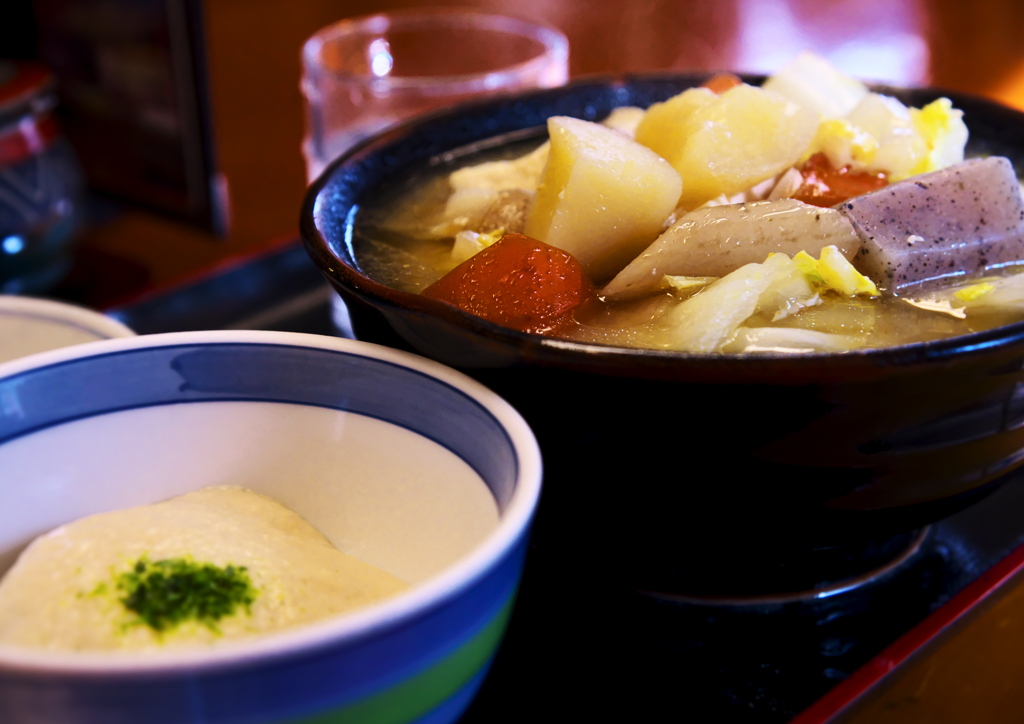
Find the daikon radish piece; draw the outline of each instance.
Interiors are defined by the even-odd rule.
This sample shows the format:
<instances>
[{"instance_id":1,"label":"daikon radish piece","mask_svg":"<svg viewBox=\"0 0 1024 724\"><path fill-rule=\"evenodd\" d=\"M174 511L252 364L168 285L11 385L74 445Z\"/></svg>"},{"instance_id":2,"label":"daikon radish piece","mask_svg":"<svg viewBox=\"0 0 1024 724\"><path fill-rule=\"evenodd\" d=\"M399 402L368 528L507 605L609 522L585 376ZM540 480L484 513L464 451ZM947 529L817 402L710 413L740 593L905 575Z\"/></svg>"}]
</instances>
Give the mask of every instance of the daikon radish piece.
<instances>
[{"instance_id":1,"label":"daikon radish piece","mask_svg":"<svg viewBox=\"0 0 1024 724\"><path fill-rule=\"evenodd\" d=\"M553 117L548 120L550 152L534 202L527 215L524 231L526 235L568 252L578 260L594 281L605 281L619 271L659 234L665 220L674 209L681 193L682 181L678 173L660 156L617 131L599 124L567 117Z\"/></svg>"},{"instance_id":2,"label":"daikon radish piece","mask_svg":"<svg viewBox=\"0 0 1024 724\"><path fill-rule=\"evenodd\" d=\"M864 242L854 262L858 269L877 283L893 292L924 281L953 276L977 274L985 270L1024 260L1024 199L1014 170L1009 160L1002 157L974 159L934 172L914 177L849 200L835 207L849 219Z\"/></svg>"},{"instance_id":3,"label":"daikon radish piece","mask_svg":"<svg viewBox=\"0 0 1024 724\"><path fill-rule=\"evenodd\" d=\"M847 259L852 259L862 244L851 223L836 210L814 207L792 199L775 200L704 208L684 215L616 276L601 292L610 299L628 299L658 290L664 275L722 276L748 263L760 263L772 252L793 255L803 250L817 257L825 246L835 245Z\"/></svg>"}]
</instances>

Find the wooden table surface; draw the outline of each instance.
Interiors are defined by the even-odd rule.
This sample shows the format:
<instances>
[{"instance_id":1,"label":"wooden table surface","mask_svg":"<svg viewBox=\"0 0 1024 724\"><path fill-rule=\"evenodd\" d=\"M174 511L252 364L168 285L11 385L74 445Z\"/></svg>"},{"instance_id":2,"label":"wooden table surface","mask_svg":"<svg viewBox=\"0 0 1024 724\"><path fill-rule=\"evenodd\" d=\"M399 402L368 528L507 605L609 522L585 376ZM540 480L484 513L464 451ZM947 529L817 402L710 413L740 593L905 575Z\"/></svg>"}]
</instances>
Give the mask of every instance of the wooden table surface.
<instances>
[{"instance_id":1,"label":"wooden table surface","mask_svg":"<svg viewBox=\"0 0 1024 724\"><path fill-rule=\"evenodd\" d=\"M814 49L853 75L904 84L928 84L985 95L1024 110L1024 4L1014 0L976 0L972 2L907 0L520 0L513 4L499 0L446 0L445 5L471 7L517 15L559 27L569 37L571 76L665 69L688 70L734 69L755 72L772 71L802 49ZM295 235L305 181L300 146L305 121L299 89L299 51L305 37L337 19L395 8L428 5L422 0L350 0L341 4L327 0L208 0L205 5L210 84L218 162L230 190L231 229L226 239L151 212L130 209L85 232L83 247L105 265L103 286L92 295L95 303L107 303L147 285L162 285Z\"/></svg>"}]
</instances>

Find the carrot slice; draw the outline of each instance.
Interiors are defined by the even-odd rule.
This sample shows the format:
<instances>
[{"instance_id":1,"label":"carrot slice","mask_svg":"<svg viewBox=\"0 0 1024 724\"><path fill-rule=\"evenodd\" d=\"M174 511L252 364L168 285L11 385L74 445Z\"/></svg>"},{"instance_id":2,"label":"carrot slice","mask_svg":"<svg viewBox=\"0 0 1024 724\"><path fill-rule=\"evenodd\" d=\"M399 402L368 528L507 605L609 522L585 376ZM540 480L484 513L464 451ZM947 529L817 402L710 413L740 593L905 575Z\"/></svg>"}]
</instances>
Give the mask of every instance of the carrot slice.
<instances>
[{"instance_id":1,"label":"carrot slice","mask_svg":"<svg viewBox=\"0 0 1024 724\"><path fill-rule=\"evenodd\" d=\"M521 234L507 234L500 240L467 260L422 292L426 296L440 300L500 325L521 331L539 334L554 333L572 320L573 312L585 303L596 300L596 291L579 262L566 252Z\"/></svg>"},{"instance_id":2,"label":"carrot slice","mask_svg":"<svg viewBox=\"0 0 1024 724\"><path fill-rule=\"evenodd\" d=\"M816 152L798 169L803 177L803 182L793 198L815 206L826 207L834 206L848 199L887 186L888 180L884 173L851 172L849 165L838 169L833 167L825 154Z\"/></svg>"},{"instance_id":3,"label":"carrot slice","mask_svg":"<svg viewBox=\"0 0 1024 724\"><path fill-rule=\"evenodd\" d=\"M713 76L703 83L702 87L706 88L718 95L735 86L743 84L743 81L736 75L729 73L720 73Z\"/></svg>"}]
</instances>

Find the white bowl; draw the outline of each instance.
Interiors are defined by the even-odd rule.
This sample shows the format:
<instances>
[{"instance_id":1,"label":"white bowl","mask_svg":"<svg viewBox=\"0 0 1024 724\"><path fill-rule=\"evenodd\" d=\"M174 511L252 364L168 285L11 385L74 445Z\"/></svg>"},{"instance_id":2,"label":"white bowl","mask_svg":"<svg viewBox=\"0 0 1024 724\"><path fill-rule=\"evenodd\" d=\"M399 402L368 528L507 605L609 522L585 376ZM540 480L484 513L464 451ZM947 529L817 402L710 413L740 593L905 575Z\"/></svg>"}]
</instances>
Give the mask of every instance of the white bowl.
<instances>
[{"instance_id":1,"label":"white bowl","mask_svg":"<svg viewBox=\"0 0 1024 724\"><path fill-rule=\"evenodd\" d=\"M0 295L0 363L37 353L93 341L133 336L134 332L123 324L99 312L67 303L46 299L8 295Z\"/></svg>"},{"instance_id":2,"label":"white bowl","mask_svg":"<svg viewBox=\"0 0 1024 724\"><path fill-rule=\"evenodd\" d=\"M270 332L198 332L145 336L83 345L0 364L0 573L32 538L58 525L89 514L153 502L213 484L239 484L273 497L313 523L339 548L414 584L409 591L369 608L306 627L202 650L146 654L53 653L0 646L0 722L283 722L328 715L373 722L387 710L389 721L454 721L478 688L503 632L521 572L526 536L539 493L540 461L534 437L517 413L485 387L439 364L375 345L320 336Z\"/></svg>"}]
</instances>

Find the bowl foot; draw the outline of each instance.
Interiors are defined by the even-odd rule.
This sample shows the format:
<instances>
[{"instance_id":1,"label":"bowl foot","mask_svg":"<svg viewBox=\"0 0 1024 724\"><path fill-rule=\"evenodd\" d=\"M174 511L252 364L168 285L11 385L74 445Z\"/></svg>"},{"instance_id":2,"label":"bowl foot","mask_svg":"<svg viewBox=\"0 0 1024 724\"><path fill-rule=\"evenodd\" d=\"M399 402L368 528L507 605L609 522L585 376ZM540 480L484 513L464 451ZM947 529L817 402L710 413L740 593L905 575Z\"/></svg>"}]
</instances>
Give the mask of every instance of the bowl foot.
<instances>
[{"instance_id":1,"label":"bowl foot","mask_svg":"<svg viewBox=\"0 0 1024 724\"><path fill-rule=\"evenodd\" d=\"M637 567L626 574L628 584L640 593L666 600L707 605L760 605L822 599L865 586L898 570L920 550L930 531L930 526L886 538L803 550L773 551L718 551L695 562L691 560L678 567L666 567L662 560L658 569Z\"/></svg>"}]
</instances>

